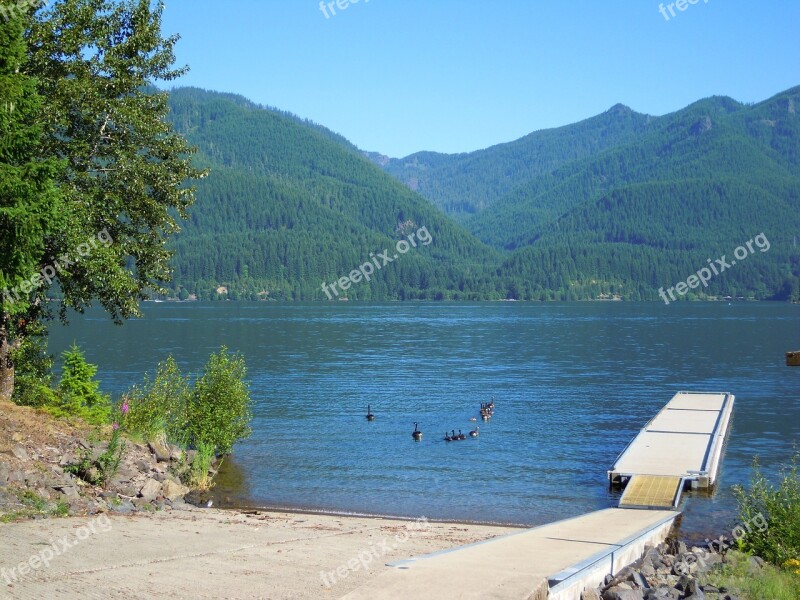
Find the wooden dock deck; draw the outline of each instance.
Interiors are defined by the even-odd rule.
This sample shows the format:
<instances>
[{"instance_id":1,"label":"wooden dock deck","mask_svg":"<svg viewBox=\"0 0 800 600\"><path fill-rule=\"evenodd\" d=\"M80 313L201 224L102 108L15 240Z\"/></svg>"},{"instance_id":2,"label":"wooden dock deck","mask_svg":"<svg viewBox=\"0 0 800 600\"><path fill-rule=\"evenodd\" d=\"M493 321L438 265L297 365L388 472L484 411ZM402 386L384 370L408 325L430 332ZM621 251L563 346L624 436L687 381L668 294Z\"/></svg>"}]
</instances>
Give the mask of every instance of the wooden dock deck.
<instances>
[{"instance_id":1,"label":"wooden dock deck","mask_svg":"<svg viewBox=\"0 0 800 600\"><path fill-rule=\"evenodd\" d=\"M657 476L664 478L659 483L662 494L653 493L653 503L645 506L663 507L666 496L671 494L672 484L679 484L678 496L673 499L673 506L677 505L683 484L690 481L693 486L704 488L713 486L716 480L726 435L728 431L735 397L730 393L678 392L653 419L648 422L618 457L614 465L608 472L611 483L632 485L634 477ZM639 500L626 502L624 496L621 505L642 506L640 494ZM639 489L643 486L641 482L633 487Z\"/></svg>"}]
</instances>

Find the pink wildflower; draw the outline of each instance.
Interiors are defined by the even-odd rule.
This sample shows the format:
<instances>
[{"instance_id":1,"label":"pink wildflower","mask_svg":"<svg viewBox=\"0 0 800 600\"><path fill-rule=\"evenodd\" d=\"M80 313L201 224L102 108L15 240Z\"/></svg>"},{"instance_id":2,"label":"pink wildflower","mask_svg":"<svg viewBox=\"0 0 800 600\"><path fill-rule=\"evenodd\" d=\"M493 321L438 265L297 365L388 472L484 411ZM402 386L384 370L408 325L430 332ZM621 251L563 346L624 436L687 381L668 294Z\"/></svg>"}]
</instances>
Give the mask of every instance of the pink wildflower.
<instances>
[{"instance_id":1,"label":"pink wildflower","mask_svg":"<svg viewBox=\"0 0 800 600\"><path fill-rule=\"evenodd\" d=\"M112 426L113 430L115 430L115 431L119 429L119 424L116 422L114 422Z\"/></svg>"}]
</instances>

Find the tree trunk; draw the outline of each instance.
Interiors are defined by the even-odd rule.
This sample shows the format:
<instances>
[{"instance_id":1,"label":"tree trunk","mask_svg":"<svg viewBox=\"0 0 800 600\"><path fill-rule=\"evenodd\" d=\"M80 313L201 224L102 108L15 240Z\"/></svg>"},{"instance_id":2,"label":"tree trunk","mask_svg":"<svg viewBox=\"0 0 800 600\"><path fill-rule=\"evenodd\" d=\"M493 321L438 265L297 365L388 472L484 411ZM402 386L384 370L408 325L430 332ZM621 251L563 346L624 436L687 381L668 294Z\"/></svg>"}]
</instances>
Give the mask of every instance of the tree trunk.
<instances>
[{"instance_id":1,"label":"tree trunk","mask_svg":"<svg viewBox=\"0 0 800 600\"><path fill-rule=\"evenodd\" d=\"M8 343L6 325L7 321L4 317L0 323L0 402L10 402L14 389L15 370L13 361L11 355L12 345Z\"/></svg>"}]
</instances>

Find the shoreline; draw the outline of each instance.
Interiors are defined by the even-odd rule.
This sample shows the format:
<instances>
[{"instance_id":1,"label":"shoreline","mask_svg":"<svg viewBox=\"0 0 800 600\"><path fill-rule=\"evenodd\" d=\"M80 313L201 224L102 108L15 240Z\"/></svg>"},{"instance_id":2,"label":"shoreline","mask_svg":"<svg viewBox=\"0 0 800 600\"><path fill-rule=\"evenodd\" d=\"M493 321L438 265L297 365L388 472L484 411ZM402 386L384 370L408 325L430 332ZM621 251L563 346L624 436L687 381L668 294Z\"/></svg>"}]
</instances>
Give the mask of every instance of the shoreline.
<instances>
[{"instance_id":1,"label":"shoreline","mask_svg":"<svg viewBox=\"0 0 800 600\"><path fill-rule=\"evenodd\" d=\"M80 598L118 597L179 599L188 597L263 598L321 598L342 597L389 569L384 564L518 532L519 528L459 525L432 521L414 522L398 519L353 517L252 510L204 509L184 505L155 513L113 514L24 521L0 526L7 551L0 556L0 588L11 598L51 597ZM74 540L72 547L45 565L35 559L50 540ZM101 523L84 542L72 538L95 523ZM36 565L19 577L21 563Z\"/></svg>"}]
</instances>

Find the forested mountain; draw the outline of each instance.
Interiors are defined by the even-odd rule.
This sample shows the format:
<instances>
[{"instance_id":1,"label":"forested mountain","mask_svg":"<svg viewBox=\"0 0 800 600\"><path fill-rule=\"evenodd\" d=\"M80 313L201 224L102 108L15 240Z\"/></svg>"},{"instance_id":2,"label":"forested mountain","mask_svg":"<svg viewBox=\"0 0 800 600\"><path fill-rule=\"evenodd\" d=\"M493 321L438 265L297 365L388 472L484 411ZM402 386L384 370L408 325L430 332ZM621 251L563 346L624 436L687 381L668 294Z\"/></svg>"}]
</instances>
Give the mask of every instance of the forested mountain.
<instances>
[{"instance_id":1,"label":"forested mountain","mask_svg":"<svg viewBox=\"0 0 800 600\"><path fill-rule=\"evenodd\" d=\"M663 118L640 115L621 105L576 125L535 133L511 143L464 155L421 153L400 161L362 152L340 135L290 114L256 105L238 96L183 88L171 92L171 120L199 148L198 163L210 168L210 176L198 184L197 201L174 244L175 293L213 299L222 285L230 298L327 299L321 284L335 282L386 249L411 232L425 226L434 242L415 248L376 272L374 281L355 284L346 292L349 299L589 299L594 298L659 299L658 289L672 286L763 232L770 250L758 250L685 297L732 296L784 299L798 294L799 252L794 243L800 224L800 132L796 108L800 103L800 87L756 105L745 106L725 97L709 98ZM385 172L389 171L428 196L428 200Z\"/></svg>"},{"instance_id":2,"label":"forested mountain","mask_svg":"<svg viewBox=\"0 0 800 600\"><path fill-rule=\"evenodd\" d=\"M798 250L795 245L800 223L800 122L796 113L800 102L800 88L794 88L751 107L723 97L708 98L664 117L645 117L618 106L600 116L574 126L536 133L516 142L467 155L436 155L436 167L426 171L425 189L434 203L442 204L442 197L434 191L461 175L468 191L461 206L480 207L482 196L491 200L486 208L461 219L465 226L487 244L514 253L497 273L509 287L509 295L527 298L581 298L615 294L628 298L653 298L653 291L676 283L705 265L706 259L719 257L763 232L772 243L768 254L751 260L712 280L703 294L783 298L793 292L797 296ZM534 139L548 140L549 148L560 148L559 133L567 146L579 143L584 156L570 162L564 149L549 163L556 168L532 167L525 175L503 177L501 170L510 147L524 153ZM419 154L400 161L389 161L384 168L394 173L400 164L413 164ZM607 145L581 137L581 133L611 142ZM482 177L475 174L474 164L483 164ZM509 188L511 179L517 184L500 196L496 190ZM546 157L537 159L536 165L548 165ZM442 205L453 208L452 198ZM521 181L536 170L537 175Z\"/></svg>"},{"instance_id":3,"label":"forested mountain","mask_svg":"<svg viewBox=\"0 0 800 600\"><path fill-rule=\"evenodd\" d=\"M433 241L426 245L421 244L376 271L371 282L354 284L345 294L351 299L470 298L499 296L492 273L501 260L500 254L479 242L424 199L381 171L340 135L286 113L258 106L240 97L194 89L177 89L170 94L171 118L177 129L199 148L199 164L210 168L210 176L198 183L197 200L174 243L174 292L214 298L218 287L228 287L229 298L326 299L321 285L338 280L388 248L392 259L397 241L424 227Z\"/></svg>"},{"instance_id":4,"label":"forested mountain","mask_svg":"<svg viewBox=\"0 0 800 600\"><path fill-rule=\"evenodd\" d=\"M563 164L586 157L636 138L647 130L650 117L636 113L622 105L616 105L603 114L578 123L559 128L535 132L515 141L475 152L452 155L429 152L419 152L402 159L391 159L376 153L364 153L371 159L410 188L420 193L441 209L457 218L482 211L523 183L535 177L549 173Z\"/></svg>"}]
</instances>

